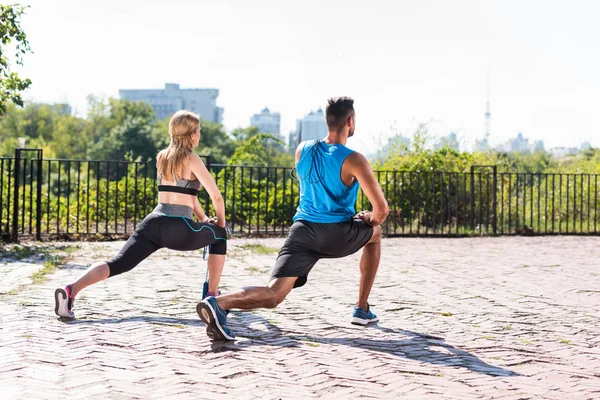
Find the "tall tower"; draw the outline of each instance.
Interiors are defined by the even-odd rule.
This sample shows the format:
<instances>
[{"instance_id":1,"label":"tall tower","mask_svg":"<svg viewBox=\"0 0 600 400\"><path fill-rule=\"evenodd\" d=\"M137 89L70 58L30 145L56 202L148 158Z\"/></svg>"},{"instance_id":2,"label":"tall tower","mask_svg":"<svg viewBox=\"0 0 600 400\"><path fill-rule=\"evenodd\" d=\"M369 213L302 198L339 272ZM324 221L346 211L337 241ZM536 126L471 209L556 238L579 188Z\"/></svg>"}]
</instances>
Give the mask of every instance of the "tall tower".
<instances>
[{"instance_id":1,"label":"tall tower","mask_svg":"<svg viewBox=\"0 0 600 400\"><path fill-rule=\"evenodd\" d=\"M485 130L484 141L487 145L489 140L490 134L490 120L491 114L490 110L491 82L491 72L488 68L487 78L486 99L485 125Z\"/></svg>"},{"instance_id":2,"label":"tall tower","mask_svg":"<svg viewBox=\"0 0 600 400\"><path fill-rule=\"evenodd\" d=\"M491 77L491 75L489 68L487 72L486 95L486 101L485 122L484 133L483 138L476 140L476 146L475 144L476 151L487 151L489 148L490 126L490 119L491 115L490 106Z\"/></svg>"}]
</instances>

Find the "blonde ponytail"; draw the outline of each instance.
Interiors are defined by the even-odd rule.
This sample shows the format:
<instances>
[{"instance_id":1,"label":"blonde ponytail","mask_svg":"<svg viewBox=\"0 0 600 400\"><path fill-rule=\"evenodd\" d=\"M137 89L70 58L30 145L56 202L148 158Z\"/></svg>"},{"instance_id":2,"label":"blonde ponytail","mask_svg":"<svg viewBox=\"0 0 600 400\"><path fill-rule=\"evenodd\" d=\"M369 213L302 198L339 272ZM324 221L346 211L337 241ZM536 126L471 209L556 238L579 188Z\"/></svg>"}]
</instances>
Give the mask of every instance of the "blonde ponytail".
<instances>
[{"instance_id":1,"label":"blonde ponytail","mask_svg":"<svg viewBox=\"0 0 600 400\"><path fill-rule=\"evenodd\" d=\"M184 167L188 161L193 149L192 135L197 132L200 122L199 116L191 111L181 110L174 114L169 123L169 132L171 139L170 145L165 149L159 152L157 156L157 169L158 175L169 181L174 181L177 177L182 178Z\"/></svg>"}]
</instances>

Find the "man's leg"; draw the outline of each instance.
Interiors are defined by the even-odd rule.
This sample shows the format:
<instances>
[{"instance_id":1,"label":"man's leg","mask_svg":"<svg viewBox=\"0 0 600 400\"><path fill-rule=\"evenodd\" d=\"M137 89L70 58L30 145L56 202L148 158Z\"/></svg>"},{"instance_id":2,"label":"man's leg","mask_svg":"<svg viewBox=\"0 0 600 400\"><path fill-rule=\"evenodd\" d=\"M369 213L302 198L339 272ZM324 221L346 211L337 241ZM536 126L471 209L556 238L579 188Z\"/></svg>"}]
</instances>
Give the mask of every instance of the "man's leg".
<instances>
[{"instance_id":1,"label":"man's leg","mask_svg":"<svg viewBox=\"0 0 600 400\"><path fill-rule=\"evenodd\" d=\"M364 246L360 261L360 274L359 295L357 305L364 310L368 310L368 298L373 285L380 260L381 248L381 240L382 234L381 227L378 226L373 229L373 234L368 243Z\"/></svg>"},{"instance_id":2,"label":"man's leg","mask_svg":"<svg viewBox=\"0 0 600 400\"><path fill-rule=\"evenodd\" d=\"M217 303L222 309L227 310L235 308L246 310L260 308L274 308L283 301L292 289L297 278L294 277L273 278L266 287L247 287L235 292L223 295L217 298Z\"/></svg>"},{"instance_id":3,"label":"man's leg","mask_svg":"<svg viewBox=\"0 0 600 400\"><path fill-rule=\"evenodd\" d=\"M197 305L196 309L199 316L206 325L206 331L208 336L213 340L235 340L235 335L227 326L227 319L226 310L230 308L250 309L262 307L269 308L274 308L282 301L293 288L296 278L276 278L271 281L267 287L249 287L230 294L217 297L217 298L209 296Z\"/></svg>"}]
</instances>

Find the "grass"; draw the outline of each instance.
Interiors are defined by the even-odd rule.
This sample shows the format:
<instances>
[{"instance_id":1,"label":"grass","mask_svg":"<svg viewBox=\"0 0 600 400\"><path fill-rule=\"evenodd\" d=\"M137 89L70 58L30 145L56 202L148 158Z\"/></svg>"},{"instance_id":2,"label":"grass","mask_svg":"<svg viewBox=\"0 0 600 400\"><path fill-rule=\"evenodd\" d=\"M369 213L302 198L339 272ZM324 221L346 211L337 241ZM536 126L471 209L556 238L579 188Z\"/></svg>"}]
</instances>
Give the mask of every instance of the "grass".
<instances>
[{"instance_id":1,"label":"grass","mask_svg":"<svg viewBox=\"0 0 600 400\"><path fill-rule=\"evenodd\" d=\"M508 325L504 326L503 325L502 330L505 331L513 330L512 326Z\"/></svg>"},{"instance_id":2,"label":"grass","mask_svg":"<svg viewBox=\"0 0 600 400\"><path fill-rule=\"evenodd\" d=\"M452 314L451 312L441 312L439 314L442 316L448 317L453 315Z\"/></svg>"},{"instance_id":3,"label":"grass","mask_svg":"<svg viewBox=\"0 0 600 400\"><path fill-rule=\"evenodd\" d=\"M31 283L36 285L44 283L49 275L55 272L58 267L66 262L69 258L69 254L78 249L78 246L59 246L29 245L11 244L9 245L0 246L0 258L7 258L14 261L29 260L36 263L43 260L43 267L29 276ZM13 289L2 294L9 296L13 296L19 293L26 285L20 285L18 289Z\"/></svg>"},{"instance_id":4,"label":"grass","mask_svg":"<svg viewBox=\"0 0 600 400\"><path fill-rule=\"evenodd\" d=\"M260 244L247 243L238 247L242 248L242 249L251 251L253 254L268 255L275 254L279 252L279 249L271 247L270 247Z\"/></svg>"},{"instance_id":5,"label":"grass","mask_svg":"<svg viewBox=\"0 0 600 400\"><path fill-rule=\"evenodd\" d=\"M531 340L526 339L522 339L521 342L526 345L530 345L532 343Z\"/></svg>"},{"instance_id":6,"label":"grass","mask_svg":"<svg viewBox=\"0 0 600 400\"><path fill-rule=\"evenodd\" d=\"M151 322L153 321L149 322L154 325L157 325L169 327L173 327L179 329L185 329L186 327L185 325L179 324L173 324L158 322Z\"/></svg>"},{"instance_id":7,"label":"grass","mask_svg":"<svg viewBox=\"0 0 600 400\"><path fill-rule=\"evenodd\" d=\"M303 339L302 342L305 342L308 346L313 347L320 347L320 344L315 342L311 340Z\"/></svg>"},{"instance_id":8,"label":"grass","mask_svg":"<svg viewBox=\"0 0 600 400\"><path fill-rule=\"evenodd\" d=\"M481 336L480 339L489 340L495 340L496 338L495 336L489 335L483 335L485 336Z\"/></svg>"},{"instance_id":9,"label":"grass","mask_svg":"<svg viewBox=\"0 0 600 400\"><path fill-rule=\"evenodd\" d=\"M41 284L45 282L48 275L54 273L57 268L59 263L62 261L62 257L58 256L51 256L51 258L45 261L43 265L44 267L30 275L30 279L32 280L32 284Z\"/></svg>"},{"instance_id":10,"label":"grass","mask_svg":"<svg viewBox=\"0 0 600 400\"><path fill-rule=\"evenodd\" d=\"M571 342L571 340L567 339L560 339L560 343L565 344L570 344Z\"/></svg>"}]
</instances>

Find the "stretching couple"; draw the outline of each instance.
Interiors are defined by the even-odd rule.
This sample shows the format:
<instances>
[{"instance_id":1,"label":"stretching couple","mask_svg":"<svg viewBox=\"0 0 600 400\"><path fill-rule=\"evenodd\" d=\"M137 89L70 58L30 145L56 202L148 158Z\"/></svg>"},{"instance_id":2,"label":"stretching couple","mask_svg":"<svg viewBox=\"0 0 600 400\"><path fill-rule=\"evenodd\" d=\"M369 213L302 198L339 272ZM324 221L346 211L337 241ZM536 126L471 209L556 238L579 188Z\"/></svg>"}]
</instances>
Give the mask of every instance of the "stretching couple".
<instances>
[{"instance_id":1,"label":"stretching couple","mask_svg":"<svg viewBox=\"0 0 600 400\"><path fill-rule=\"evenodd\" d=\"M72 310L75 297L84 287L130 270L161 247L179 250L193 250L209 246L208 270L209 274L209 286L197 308L197 312L206 325L207 335L214 340L234 340L235 336L227 326L227 314L230 309L274 308L281 303L292 289L304 285L312 268L319 259L345 257L363 248L360 264L360 279L358 299L350 322L363 325L379 320L369 307L368 300L380 260L381 224L388 215L387 203L366 157L345 147L347 139L354 134L356 118L352 99L347 97L329 99L326 111L326 120L329 132L326 138L301 142L295 153L296 169L300 184L300 201L287 239L279 254L268 285L264 287L250 287L219 296L218 287L225 259L227 243L224 203L214 180L198 156L193 153L193 148L198 146L200 135L199 116L187 111L180 111L172 117L169 127L171 145L157 155L159 186L158 206L139 225L120 251L111 261L93 264L78 280L55 292L55 313L62 317L75 318ZM217 217L210 220L204 213L196 196L202 185L211 197ZM373 211L363 211L357 214L354 209L359 185L373 206ZM200 222L192 220L193 213Z\"/></svg>"}]
</instances>

